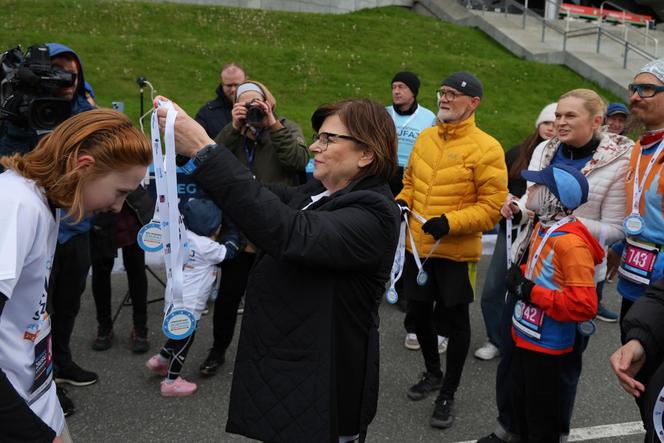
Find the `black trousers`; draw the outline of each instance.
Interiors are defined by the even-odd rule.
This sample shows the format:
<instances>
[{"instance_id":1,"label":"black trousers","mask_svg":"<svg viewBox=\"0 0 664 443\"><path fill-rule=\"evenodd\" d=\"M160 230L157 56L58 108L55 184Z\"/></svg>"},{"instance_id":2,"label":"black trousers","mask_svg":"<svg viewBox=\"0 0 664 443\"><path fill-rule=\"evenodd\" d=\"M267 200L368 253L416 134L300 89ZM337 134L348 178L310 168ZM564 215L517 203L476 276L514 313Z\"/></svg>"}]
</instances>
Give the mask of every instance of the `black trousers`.
<instances>
[{"instance_id":1,"label":"black trousers","mask_svg":"<svg viewBox=\"0 0 664 443\"><path fill-rule=\"evenodd\" d=\"M127 276L129 292L132 300L133 316L133 324L135 328L142 329L146 327L147 319L147 292L148 286L145 268L145 252L135 243L122 248L123 263ZM111 273L114 262L114 257L96 257L92 262L92 290L96 307L98 325L102 328L107 330L112 327L111 286Z\"/></svg>"},{"instance_id":2,"label":"black trousers","mask_svg":"<svg viewBox=\"0 0 664 443\"><path fill-rule=\"evenodd\" d=\"M473 299L473 292L468 275L468 267L466 263L442 259L429 259L424 267L429 277L426 285L420 286L415 283L418 270L411 254L407 253L403 271L404 288L408 298L408 316L411 320L420 345L427 372L438 375L442 372L437 338L439 334L449 338L446 356L446 368L440 393L441 397L452 399L459 385L470 344L471 332L469 313L469 304Z\"/></svg>"},{"instance_id":3,"label":"black trousers","mask_svg":"<svg viewBox=\"0 0 664 443\"><path fill-rule=\"evenodd\" d=\"M621 307L619 317L620 332L621 344L625 344L626 341L625 332L622 327L622 323L631 306L635 303L623 297L621 303Z\"/></svg>"},{"instance_id":4,"label":"black trousers","mask_svg":"<svg viewBox=\"0 0 664 443\"><path fill-rule=\"evenodd\" d=\"M232 260L227 262L223 262L221 267L222 271L219 293L215 303L213 318L213 334L214 338L213 349L219 352L224 352L231 342L234 334L237 316L237 310L246 289L249 274L255 258L255 254L251 253L243 252Z\"/></svg>"},{"instance_id":5,"label":"black trousers","mask_svg":"<svg viewBox=\"0 0 664 443\"><path fill-rule=\"evenodd\" d=\"M561 395L560 388L560 377L563 360L562 355L551 355L532 351L516 347L513 352L513 359L511 367L511 376L513 387L512 400L517 432L520 436L523 443L559 443L562 428L559 405Z\"/></svg>"},{"instance_id":6,"label":"black trousers","mask_svg":"<svg viewBox=\"0 0 664 443\"><path fill-rule=\"evenodd\" d=\"M76 317L80 309L81 296L85 288L87 275L90 267L90 251L89 232L74 236L64 243L57 244L49 282L49 302L51 309L53 359L56 366L62 368L69 366L73 362L70 347L70 341L74 326Z\"/></svg>"},{"instance_id":7,"label":"black trousers","mask_svg":"<svg viewBox=\"0 0 664 443\"><path fill-rule=\"evenodd\" d=\"M498 422L503 429L511 433L518 434L516 420L514 414L512 393L515 388L511 375L511 366L513 365L515 346L511 333L512 323L512 315L516 301L513 296L508 296L502 315L501 321L499 346L501 354L496 374L496 400L498 412ZM590 338L577 333L572 351L561 356L562 365L559 373L560 380L558 385L560 392L559 402L560 432L564 434L569 433L575 400L577 388L582 369L582 357Z\"/></svg>"}]
</instances>

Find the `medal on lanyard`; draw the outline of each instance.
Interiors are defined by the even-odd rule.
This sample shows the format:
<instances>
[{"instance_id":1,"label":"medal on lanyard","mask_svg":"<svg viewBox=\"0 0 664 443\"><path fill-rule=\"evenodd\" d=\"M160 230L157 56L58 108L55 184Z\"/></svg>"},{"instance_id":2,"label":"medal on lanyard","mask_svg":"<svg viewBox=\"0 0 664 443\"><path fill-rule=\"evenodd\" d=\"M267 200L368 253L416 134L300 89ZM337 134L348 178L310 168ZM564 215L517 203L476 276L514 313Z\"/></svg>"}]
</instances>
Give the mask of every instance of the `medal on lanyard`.
<instances>
[{"instance_id":1,"label":"medal on lanyard","mask_svg":"<svg viewBox=\"0 0 664 443\"><path fill-rule=\"evenodd\" d=\"M416 283L420 286L425 286L428 282L429 277L427 272L423 268L423 267L427 260L431 257L432 253L436 250L440 243L440 239L437 240L431 249L429 253L423 262L421 262L416 246L412 232L410 228L406 216L406 224L409 235L410 242L414 259L418 268L418 273L416 277ZM420 215L409 209L407 210L419 221L424 224L426 221L426 219Z\"/></svg>"},{"instance_id":2,"label":"medal on lanyard","mask_svg":"<svg viewBox=\"0 0 664 443\"><path fill-rule=\"evenodd\" d=\"M656 150L653 154L644 172L642 180L639 179L639 174L640 164L642 156L642 152L640 152L638 156L634 173L634 178L632 202L632 208L631 212L624 220L623 225L625 233L629 235L634 236L641 234L645 226L644 220L639 211L640 202L642 194L645 188L647 179L656 161L664 148L664 144L660 141Z\"/></svg>"},{"instance_id":3,"label":"medal on lanyard","mask_svg":"<svg viewBox=\"0 0 664 443\"><path fill-rule=\"evenodd\" d=\"M405 235L407 220L407 214L404 214L400 227L399 241L395 252L395 256L392 269L390 275L390 279L388 283L388 287L385 293L385 297L388 303L395 304L398 300L398 294L395 288L395 284L401 278L405 256Z\"/></svg>"},{"instance_id":4,"label":"medal on lanyard","mask_svg":"<svg viewBox=\"0 0 664 443\"><path fill-rule=\"evenodd\" d=\"M161 149L161 138L158 125L157 112L153 112L151 132L155 170L155 177L157 192L157 212L167 274L166 300L172 300L163 322L162 329L167 337L176 340L185 338L191 335L196 327L196 319L192 312L184 307L183 292L183 269L187 246L185 229L178 208L178 203L175 154L174 125L177 112L171 102L160 102L157 106L167 108L167 114L164 133L165 161ZM156 227L145 227L144 237L151 230L156 237Z\"/></svg>"}]
</instances>

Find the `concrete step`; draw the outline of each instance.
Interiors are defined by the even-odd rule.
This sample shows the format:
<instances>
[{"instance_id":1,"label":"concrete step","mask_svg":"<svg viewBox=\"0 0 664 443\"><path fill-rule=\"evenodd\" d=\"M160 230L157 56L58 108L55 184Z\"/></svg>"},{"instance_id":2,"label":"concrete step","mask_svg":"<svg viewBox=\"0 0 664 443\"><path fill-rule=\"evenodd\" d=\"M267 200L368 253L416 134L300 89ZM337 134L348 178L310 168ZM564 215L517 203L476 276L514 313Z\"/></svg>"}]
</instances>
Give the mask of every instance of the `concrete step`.
<instances>
[{"instance_id":1,"label":"concrete step","mask_svg":"<svg viewBox=\"0 0 664 443\"><path fill-rule=\"evenodd\" d=\"M455 0L416 0L413 7L415 11L459 24L479 28L516 55L527 59L550 64L565 64L579 74L594 81L621 97L626 98L628 85L637 70L649 60L632 51L628 52L626 68L623 68L624 60L624 46L605 36L601 36L599 52L597 52L597 40L596 23L589 23L583 20L554 20L553 24L561 30L588 30L589 35L574 37L568 36L567 40L559 33L547 27L542 41L542 23L533 17L527 17L524 28L522 14L507 14L500 12L473 10L464 7ZM640 47L654 56L658 55L653 41L628 28L627 33L627 41ZM612 35L623 38L626 30L621 26L603 25L603 29ZM647 35L657 38L664 46L664 32L650 30Z\"/></svg>"}]
</instances>

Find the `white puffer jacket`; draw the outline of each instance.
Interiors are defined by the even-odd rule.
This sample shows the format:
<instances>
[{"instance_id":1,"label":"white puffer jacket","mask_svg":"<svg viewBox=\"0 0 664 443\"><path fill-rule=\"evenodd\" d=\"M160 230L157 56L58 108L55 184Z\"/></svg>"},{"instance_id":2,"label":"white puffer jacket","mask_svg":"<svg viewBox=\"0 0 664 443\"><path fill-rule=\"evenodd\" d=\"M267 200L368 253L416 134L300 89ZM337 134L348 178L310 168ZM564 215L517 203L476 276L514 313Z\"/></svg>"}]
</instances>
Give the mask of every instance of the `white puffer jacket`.
<instances>
[{"instance_id":1,"label":"white puffer jacket","mask_svg":"<svg viewBox=\"0 0 664 443\"><path fill-rule=\"evenodd\" d=\"M623 239L624 235L622 226L626 208L625 179L634 142L624 136L602 132L600 142L593 156L581 170L588 180L589 188L588 201L574 211L574 215L581 220L593 235L605 249L615 242ZM534 150L528 170L541 170L550 164L557 151L560 141L555 138L541 143ZM606 273L606 260L596 268L596 281L604 280ZM519 201L520 210L525 211L525 204L528 193L528 189ZM528 217L522 217L521 223L528 221ZM528 181L528 188L533 184Z\"/></svg>"}]
</instances>

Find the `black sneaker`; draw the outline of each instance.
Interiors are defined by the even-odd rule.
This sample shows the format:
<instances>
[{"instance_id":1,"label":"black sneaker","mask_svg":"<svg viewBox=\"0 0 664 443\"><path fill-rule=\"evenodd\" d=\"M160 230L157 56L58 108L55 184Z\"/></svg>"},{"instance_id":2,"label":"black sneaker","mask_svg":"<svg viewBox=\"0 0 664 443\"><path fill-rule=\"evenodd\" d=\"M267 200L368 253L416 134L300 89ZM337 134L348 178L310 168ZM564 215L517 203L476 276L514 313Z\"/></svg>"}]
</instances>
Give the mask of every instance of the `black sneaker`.
<instances>
[{"instance_id":1,"label":"black sneaker","mask_svg":"<svg viewBox=\"0 0 664 443\"><path fill-rule=\"evenodd\" d=\"M452 413L452 409L454 404L454 400L452 399L438 397L435 402L435 406L434 411L430 420L430 426L438 428L449 428L452 424L454 420L454 416Z\"/></svg>"},{"instance_id":2,"label":"black sneaker","mask_svg":"<svg viewBox=\"0 0 664 443\"><path fill-rule=\"evenodd\" d=\"M58 399L63 411L65 417L72 415L75 411L74 404L72 400L67 396L67 391L65 388L61 387L56 384L56 392Z\"/></svg>"},{"instance_id":3,"label":"black sneaker","mask_svg":"<svg viewBox=\"0 0 664 443\"><path fill-rule=\"evenodd\" d=\"M219 367L223 365L225 361L225 357L224 352L220 352L212 348L209 353L205 361L201 364L199 368L200 372L204 375L209 376L215 375Z\"/></svg>"},{"instance_id":4,"label":"black sneaker","mask_svg":"<svg viewBox=\"0 0 664 443\"><path fill-rule=\"evenodd\" d=\"M508 443L504 440L499 438L495 433L491 433L491 434L476 441L478 442L475 443Z\"/></svg>"},{"instance_id":5,"label":"black sneaker","mask_svg":"<svg viewBox=\"0 0 664 443\"><path fill-rule=\"evenodd\" d=\"M103 351L107 350L111 347L113 336L113 332L112 328L104 328L98 325L96 337L92 343L92 349L96 351Z\"/></svg>"},{"instance_id":6,"label":"black sneaker","mask_svg":"<svg viewBox=\"0 0 664 443\"><path fill-rule=\"evenodd\" d=\"M424 399L432 392L437 392L442 387L442 376L438 377L428 372L423 372L420 381L408 389L407 394L408 398L415 401Z\"/></svg>"},{"instance_id":7,"label":"black sneaker","mask_svg":"<svg viewBox=\"0 0 664 443\"><path fill-rule=\"evenodd\" d=\"M133 328L131 336L131 346L132 352L139 354L146 353L150 349L150 345L147 336L147 328Z\"/></svg>"},{"instance_id":8,"label":"black sneaker","mask_svg":"<svg viewBox=\"0 0 664 443\"><path fill-rule=\"evenodd\" d=\"M76 386L87 386L96 383L98 379L98 377L96 373L82 369L76 363L72 362L72 364L64 368L59 368L56 372L56 376L55 381L58 383L67 383Z\"/></svg>"}]
</instances>

